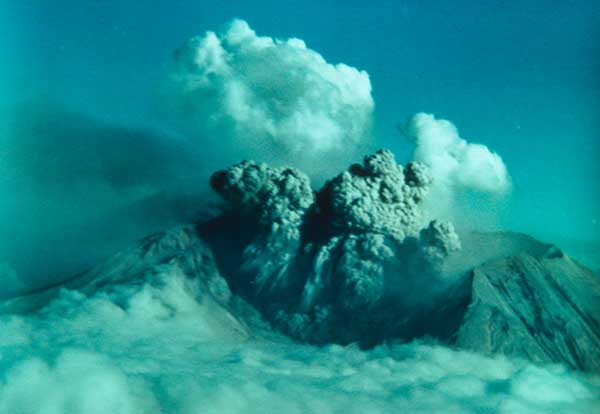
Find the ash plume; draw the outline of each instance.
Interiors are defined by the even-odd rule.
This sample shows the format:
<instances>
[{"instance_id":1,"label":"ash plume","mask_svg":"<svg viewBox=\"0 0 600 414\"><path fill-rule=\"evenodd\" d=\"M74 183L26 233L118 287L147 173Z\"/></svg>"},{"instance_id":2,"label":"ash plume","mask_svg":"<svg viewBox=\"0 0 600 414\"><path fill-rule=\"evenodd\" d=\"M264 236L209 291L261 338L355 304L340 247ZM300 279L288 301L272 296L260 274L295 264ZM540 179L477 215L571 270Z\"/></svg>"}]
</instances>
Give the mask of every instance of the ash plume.
<instances>
[{"instance_id":1,"label":"ash plume","mask_svg":"<svg viewBox=\"0 0 600 414\"><path fill-rule=\"evenodd\" d=\"M432 181L426 166L413 162L405 167L397 164L390 150L380 150L327 182L319 191L312 191L307 175L291 168L274 168L246 161L215 173L210 184L226 203L224 208L228 213L215 227L205 226L208 239L227 234L227 222L236 223L228 231L250 234L247 243L240 245L236 254L225 246L216 249L229 264L229 280L234 290L258 306L281 329L306 340L318 342L367 340L382 335L382 326L369 326L367 321L391 309L405 307L413 311L431 306L449 283L442 276L440 264L449 253L460 249L460 241L451 223L432 221L426 224L422 217L422 202ZM386 335L394 336L399 333L391 329ZM409 299L417 294L420 300Z\"/></svg>"}]
</instances>

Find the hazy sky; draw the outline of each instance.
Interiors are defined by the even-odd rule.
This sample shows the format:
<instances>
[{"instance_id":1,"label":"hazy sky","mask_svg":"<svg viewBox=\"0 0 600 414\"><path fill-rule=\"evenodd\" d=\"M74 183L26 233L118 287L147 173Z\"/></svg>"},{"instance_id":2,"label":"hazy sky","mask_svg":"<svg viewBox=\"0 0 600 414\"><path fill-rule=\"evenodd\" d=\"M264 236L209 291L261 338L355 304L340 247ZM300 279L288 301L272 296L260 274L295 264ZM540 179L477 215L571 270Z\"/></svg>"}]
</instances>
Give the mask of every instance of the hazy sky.
<instances>
[{"instance_id":1,"label":"hazy sky","mask_svg":"<svg viewBox=\"0 0 600 414\"><path fill-rule=\"evenodd\" d=\"M600 113L600 3L592 0L551 1L379 1L375 7L362 1L192 1L174 0L151 6L147 2L58 0L21 2L1 0L0 33L3 39L1 75L3 79L2 102L38 99L53 101L82 112L130 126L161 129L156 113L160 110L160 87L169 71L173 51L189 37L220 28L234 17L245 19L259 34L283 38L298 36L332 63L342 62L368 72L373 86L377 146L391 147L403 160L411 149L397 131L397 125L416 112L425 111L454 122L464 138L487 145L502 156L512 176L516 188L508 204L510 213L502 213L502 225L554 241L563 238L599 240L600 199Z\"/></svg>"}]
</instances>

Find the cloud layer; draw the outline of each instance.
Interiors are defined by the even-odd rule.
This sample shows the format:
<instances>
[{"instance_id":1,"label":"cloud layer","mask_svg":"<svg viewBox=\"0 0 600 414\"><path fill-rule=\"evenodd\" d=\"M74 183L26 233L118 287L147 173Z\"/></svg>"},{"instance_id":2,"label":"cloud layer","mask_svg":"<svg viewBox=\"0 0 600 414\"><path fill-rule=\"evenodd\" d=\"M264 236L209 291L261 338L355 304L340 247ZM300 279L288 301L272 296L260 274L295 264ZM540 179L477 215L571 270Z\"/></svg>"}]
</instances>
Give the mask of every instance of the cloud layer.
<instances>
[{"instance_id":1,"label":"cloud layer","mask_svg":"<svg viewBox=\"0 0 600 414\"><path fill-rule=\"evenodd\" d=\"M466 352L458 352L438 345L418 343L382 346L365 353L356 347L327 346L320 348L292 343L273 334L273 340L260 339L260 333L249 338L230 332L228 318L198 295L194 280L180 273L155 271L139 279L106 284L99 290L85 293L63 289L59 296L39 310L24 315L1 313L0 318L0 355L0 413L24 414L87 413L93 414L224 413L387 413L399 411L409 413L498 413L512 414L563 413L580 414L595 412L599 407L600 379L572 372L557 366L536 367L519 361L489 358Z\"/></svg>"},{"instance_id":2,"label":"cloud layer","mask_svg":"<svg viewBox=\"0 0 600 414\"><path fill-rule=\"evenodd\" d=\"M220 152L230 148L236 158L227 162L239 161L241 157L258 157L261 161L305 167L312 173L321 170L333 171L344 164L370 141L373 101L368 73L343 64L331 65L318 53L308 48L302 40L295 38L282 40L259 36L243 20L234 20L223 34L207 32L205 36L192 38L176 53L177 70L174 76L175 91L179 102L179 108L194 125L199 139L208 148L217 146Z\"/></svg>"}]
</instances>

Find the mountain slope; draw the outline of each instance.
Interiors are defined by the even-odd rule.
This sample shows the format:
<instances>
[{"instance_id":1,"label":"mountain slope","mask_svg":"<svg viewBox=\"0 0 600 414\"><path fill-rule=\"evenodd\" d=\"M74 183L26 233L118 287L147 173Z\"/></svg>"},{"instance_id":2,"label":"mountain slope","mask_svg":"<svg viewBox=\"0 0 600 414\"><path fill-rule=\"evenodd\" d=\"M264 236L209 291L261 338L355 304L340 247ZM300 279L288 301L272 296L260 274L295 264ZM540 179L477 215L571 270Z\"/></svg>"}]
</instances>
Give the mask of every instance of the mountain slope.
<instances>
[{"instance_id":1,"label":"mountain slope","mask_svg":"<svg viewBox=\"0 0 600 414\"><path fill-rule=\"evenodd\" d=\"M456 345L488 354L502 354L524 358L537 362L561 362L572 368L600 372L600 281L594 274L555 249L542 256L522 254L488 262L473 269L472 295L471 303L457 334Z\"/></svg>"},{"instance_id":2,"label":"mountain slope","mask_svg":"<svg viewBox=\"0 0 600 414\"><path fill-rule=\"evenodd\" d=\"M367 349L388 341L411 341L416 338L426 338L487 354L504 354L541 362L561 362L574 369L600 372L600 279L552 246L517 233L481 233L457 234L452 223L426 219L423 202L432 183L427 167L421 164L398 165L390 151L380 150L326 182L318 192L311 188L309 177L297 169L273 167L247 160L212 175L211 185L224 201L220 214L194 226L182 227L148 237L136 247L63 284L1 303L0 314L31 313L66 295L77 304L96 297L136 318L148 312L161 320L182 319L196 330L196 324L204 326L203 336L244 338L267 335L284 341L265 324L295 340L319 345L356 343Z\"/></svg>"},{"instance_id":3,"label":"mountain slope","mask_svg":"<svg viewBox=\"0 0 600 414\"><path fill-rule=\"evenodd\" d=\"M374 310L372 325L386 332L378 337L379 342L389 339L409 340L415 337L430 336L457 347L491 355L498 354L522 358L539 363L562 363L573 369L600 372L600 281L593 273L575 262L551 245L545 245L521 234L507 233L482 233L467 237L464 251L470 257L461 261L468 266L474 265L470 250L478 243L482 255L481 260L468 271L471 276L447 291L447 296L418 312L400 313L401 307L395 307L397 313L384 315ZM190 226L155 234L141 241L140 246L116 255L104 263L64 284L3 302L0 312L4 314L29 313L44 307L64 291L77 291L88 296L107 295L120 304L120 295L140 295L143 290L153 289L153 299L158 301L167 309L173 309L205 324L211 332L241 340L256 335L260 328L260 318L252 307L231 292L209 246L199 235L196 227ZM172 289L184 292L195 305L189 306L179 299L172 301ZM458 251L446 260L454 268L460 260ZM296 333L285 331L293 337L313 342L311 337L300 338ZM345 340L343 336L330 336L330 342ZM487 261L485 256L491 254L491 246L497 254ZM313 322L311 329L328 329L326 325L319 327ZM364 343L374 346L373 338L367 338ZM123 303L124 309L132 305Z\"/></svg>"}]
</instances>

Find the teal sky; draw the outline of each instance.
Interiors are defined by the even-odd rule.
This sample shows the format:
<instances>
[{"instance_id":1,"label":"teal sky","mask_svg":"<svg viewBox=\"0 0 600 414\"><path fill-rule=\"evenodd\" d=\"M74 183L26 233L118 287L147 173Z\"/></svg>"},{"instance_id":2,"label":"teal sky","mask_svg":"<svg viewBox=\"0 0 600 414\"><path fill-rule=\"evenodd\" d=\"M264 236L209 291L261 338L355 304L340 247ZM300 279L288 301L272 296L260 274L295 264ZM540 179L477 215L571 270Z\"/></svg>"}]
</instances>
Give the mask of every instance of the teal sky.
<instances>
[{"instance_id":1,"label":"teal sky","mask_svg":"<svg viewBox=\"0 0 600 414\"><path fill-rule=\"evenodd\" d=\"M192 1L174 0L151 6L147 2L58 0L21 2L1 0L0 33L3 40L0 71L2 103L37 100L50 101L121 124L157 128L158 90L169 69L173 50L191 36L218 29L234 17L246 20L260 34L282 38L298 36L332 63L343 62L370 73L375 104L377 146L388 146L405 159L411 149L397 131L397 124L420 110L455 122L463 138L485 144L502 156L515 183L515 190L501 216L502 226L528 232L550 241L577 240L600 242L600 184L600 2L579 0L563 1L379 1L376 6L357 1Z\"/></svg>"}]
</instances>

